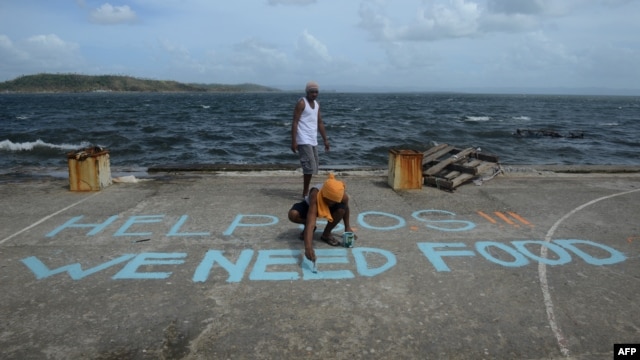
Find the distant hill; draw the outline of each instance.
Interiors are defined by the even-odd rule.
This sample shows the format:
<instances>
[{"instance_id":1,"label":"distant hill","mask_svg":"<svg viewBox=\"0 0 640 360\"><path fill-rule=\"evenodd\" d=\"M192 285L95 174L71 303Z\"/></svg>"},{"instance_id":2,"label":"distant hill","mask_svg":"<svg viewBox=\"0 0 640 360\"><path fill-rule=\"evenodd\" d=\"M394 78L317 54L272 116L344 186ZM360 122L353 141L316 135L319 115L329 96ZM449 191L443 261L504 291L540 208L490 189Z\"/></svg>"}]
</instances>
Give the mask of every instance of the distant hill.
<instances>
[{"instance_id":1,"label":"distant hill","mask_svg":"<svg viewBox=\"0 0 640 360\"><path fill-rule=\"evenodd\" d=\"M273 92L281 90L255 84L228 85L224 84L186 84L173 81L153 80L136 78L128 76L108 75L96 75L98 76L71 74L37 74L22 76L12 80L0 83L0 92L34 93L95 92L211 92Z\"/></svg>"}]
</instances>

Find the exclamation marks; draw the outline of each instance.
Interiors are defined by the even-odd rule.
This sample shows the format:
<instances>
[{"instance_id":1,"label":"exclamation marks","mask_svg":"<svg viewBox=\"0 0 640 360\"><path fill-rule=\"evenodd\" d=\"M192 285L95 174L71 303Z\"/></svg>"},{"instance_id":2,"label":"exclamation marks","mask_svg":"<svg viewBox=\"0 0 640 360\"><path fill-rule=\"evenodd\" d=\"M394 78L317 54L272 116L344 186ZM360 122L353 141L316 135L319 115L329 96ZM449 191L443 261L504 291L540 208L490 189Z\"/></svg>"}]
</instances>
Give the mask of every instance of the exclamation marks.
<instances>
[{"instance_id":1,"label":"exclamation marks","mask_svg":"<svg viewBox=\"0 0 640 360\"><path fill-rule=\"evenodd\" d=\"M534 225L518 214L510 211L505 213L498 211L493 212L492 215L486 213L481 211L477 211L477 214L493 224L502 225L503 222L514 227L518 228L522 225L528 226L532 228L534 227Z\"/></svg>"}]
</instances>

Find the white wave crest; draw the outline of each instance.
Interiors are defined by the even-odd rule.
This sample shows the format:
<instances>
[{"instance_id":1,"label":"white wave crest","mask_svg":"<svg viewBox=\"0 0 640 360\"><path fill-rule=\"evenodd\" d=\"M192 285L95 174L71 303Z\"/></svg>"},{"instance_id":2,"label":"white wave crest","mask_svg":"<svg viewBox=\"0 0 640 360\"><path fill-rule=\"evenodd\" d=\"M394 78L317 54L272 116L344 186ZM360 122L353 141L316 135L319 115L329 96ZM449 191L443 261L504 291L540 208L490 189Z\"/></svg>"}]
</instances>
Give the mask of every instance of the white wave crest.
<instances>
[{"instance_id":1,"label":"white wave crest","mask_svg":"<svg viewBox=\"0 0 640 360\"><path fill-rule=\"evenodd\" d=\"M78 144L55 144L47 143L39 139L38 140L30 142L15 143L9 140L0 141L0 150L7 151L31 151L37 148L45 148L67 150L74 150L80 148L89 146L89 143L85 142Z\"/></svg>"},{"instance_id":2,"label":"white wave crest","mask_svg":"<svg viewBox=\"0 0 640 360\"><path fill-rule=\"evenodd\" d=\"M514 120L523 121L529 121L532 119L528 116L515 116L511 118Z\"/></svg>"},{"instance_id":3,"label":"white wave crest","mask_svg":"<svg viewBox=\"0 0 640 360\"><path fill-rule=\"evenodd\" d=\"M466 116L466 120L469 121L482 122L491 120L491 117L487 116Z\"/></svg>"}]
</instances>

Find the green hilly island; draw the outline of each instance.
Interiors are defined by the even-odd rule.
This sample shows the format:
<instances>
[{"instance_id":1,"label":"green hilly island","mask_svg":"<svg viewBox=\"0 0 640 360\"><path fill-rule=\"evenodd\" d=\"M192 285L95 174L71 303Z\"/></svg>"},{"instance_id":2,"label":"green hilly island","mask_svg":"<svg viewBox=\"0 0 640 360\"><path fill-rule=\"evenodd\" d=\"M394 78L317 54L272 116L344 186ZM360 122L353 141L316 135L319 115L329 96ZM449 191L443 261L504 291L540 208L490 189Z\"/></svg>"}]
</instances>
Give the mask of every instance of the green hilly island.
<instances>
[{"instance_id":1,"label":"green hilly island","mask_svg":"<svg viewBox=\"0 0 640 360\"><path fill-rule=\"evenodd\" d=\"M191 83L187 84L173 81L142 79L129 76L111 75L50 74L49 74L24 75L15 79L0 83L0 92L5 93L69 93L92 92L273 92L281 90L256 84L240 84L236 85L218 84L197 84Z\"/></svg>"}]
</instances>

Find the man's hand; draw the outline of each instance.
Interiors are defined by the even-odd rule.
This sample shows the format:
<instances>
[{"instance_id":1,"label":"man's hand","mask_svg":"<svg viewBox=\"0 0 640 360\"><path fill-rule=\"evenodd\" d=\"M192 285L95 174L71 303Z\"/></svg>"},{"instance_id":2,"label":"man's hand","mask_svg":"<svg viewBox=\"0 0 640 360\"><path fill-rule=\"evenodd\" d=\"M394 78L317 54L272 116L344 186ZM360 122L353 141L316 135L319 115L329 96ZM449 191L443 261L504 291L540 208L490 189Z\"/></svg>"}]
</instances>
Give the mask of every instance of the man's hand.
<instances>
[{"instance_id":1,"label":"man's hand","mask_svg":"<svg viewBox=\"0 0 640 360\"><path fill-rule=\"evenodd\" d=\"M305 257L309 260L313 262L317 261L316 260L316 257L315 252L312 246L308 247L305 247Z\"/></svg>"},{"instance_id":2,"label":"man's hand","mask_svg":"<svg viewBox=\"0 0 640 360\"><path fill-rule=\"evenodd\" d=\"M353 231L353 229L349 226L350 227L345 227L345 232L352 232L354 235L354 240L357 240L358 238L357 234Z\"/></svg>"}]
</instances>

